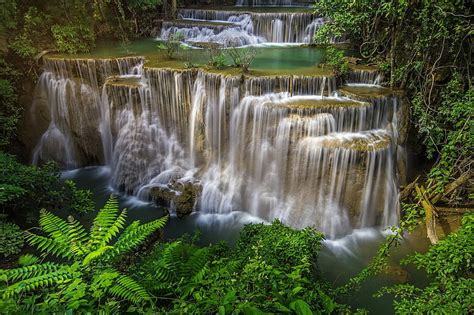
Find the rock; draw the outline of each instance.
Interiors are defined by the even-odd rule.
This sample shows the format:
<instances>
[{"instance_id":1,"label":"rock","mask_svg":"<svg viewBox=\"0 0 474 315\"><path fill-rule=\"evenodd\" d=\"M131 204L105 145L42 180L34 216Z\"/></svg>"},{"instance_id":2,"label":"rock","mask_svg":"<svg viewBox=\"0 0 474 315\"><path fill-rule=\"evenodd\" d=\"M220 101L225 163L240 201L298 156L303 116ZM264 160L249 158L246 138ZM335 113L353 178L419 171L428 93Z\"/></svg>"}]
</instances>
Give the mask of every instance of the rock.
<instances>
[{"instance_id":1,"label":"rock","mask_svg":"<svg viewBox=\"0 0 474 315\"><path fill-rule=\"evenodd\" d=\"M201 186L195 182L182 182L176 181L166 185L154 187L150 190L150 195L155 203L172 207L176 212L176 214L180 219L187 215L191 214L195 207L196 202L201 190Z\"/></svg>"}]
</instances>

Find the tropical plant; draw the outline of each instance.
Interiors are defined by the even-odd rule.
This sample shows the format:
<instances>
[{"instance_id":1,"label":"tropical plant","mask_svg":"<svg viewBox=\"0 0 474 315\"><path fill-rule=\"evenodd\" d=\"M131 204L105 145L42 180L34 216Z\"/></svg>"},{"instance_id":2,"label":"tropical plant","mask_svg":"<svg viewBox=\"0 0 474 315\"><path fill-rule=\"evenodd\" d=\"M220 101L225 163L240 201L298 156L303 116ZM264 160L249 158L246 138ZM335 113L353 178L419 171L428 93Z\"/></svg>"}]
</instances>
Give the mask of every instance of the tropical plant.
<instances>
[{"instance_id":1,"label":"tropical plant","mask_svg":"<svg viewBox=\"0 0 474 315\"><path fill-rule=\"evenodd\" d=\"M248 72L250 66L255 58L257 54L257 50L256 48L252 46L243 48L238 48L234 46L232 46L227 49L228 56L229 55L232 60L235 67L241 68L244 73Z\"/></svg>"},{"instance_id":2,"label":"tropical plant","mask_svg":"<svg viewBox=\"0 0 474 315\"><path fill-rule=\"evenodd\" d=\"M86 52L93 48L95 44L95 35L92 29L88 27L81 25L55 25L51 27L51 31L54 39L55 45L58 51L66 53L73 54L80 52Z\"/></svg>"},{"instance_id":3,"label":"tropical plant","mask_svg":"<svg viewBox=\"0 0 474 315\"><path fill-rule=\"evenodd\" d=\"M167 39L162 41L158 46L159 49L163 49L166 50L166 54L169 59L172 59L176 57L176 54L185 46L181 43L184 39L184 35L182 33L178 32L170 35Z\"/></svg>"},{"instance_id":4,"label":"tropical plant","mask_svg":"<svg viewBox=\"0 0 474 315\"><path fill-rule=\"evenodd\" d=\"M347 75L349 71L349 64L347 60L344 55L344 51L335 47L331 46L327 46L326 51L325 61L326 63L332 70L336 75L341 76Z\"/></svg>"},{"instance_id":5,"label":"tropical plant","mask_svg":"<svg viewBox=\"0 0 474 315\"><path fill-rule=\"evenodd\" d=\"M328 313L347 310L345 306L336 303L329 288L319 278L315 266L322 235L313 229L295 230L285 226L281 222L275 221L271 225L253 224L244 227L235 249L222 244L214 245L201 248L184 239L165 244L160 244L133 269L133 273L150 291L155 292L162 298L162 312L202 314L217 313L221 314L242 313L246 314L281 313L312 314L311 311Z\"/></svg>"},{"instance_id":6,"label":"tropical plant","mask_svg":"<svg viewBox=\"0 0 474 315\"><path fill-rule=\"evenodd\" d=\"M24 237L23 232L18 225L12 223L0 221L0 255L6 258L10 257L21 252L21 250L24 244Z\"/></svg>"},{"instance_id":7,"label":"tropical plant","mask_svg":"<svg viewBox=\"0 0 474 315\"><path fill-rule=\"evenodd\" d=\"M71 216L64 220L45 210L41 210L39 223L41 231L47 236L26 232L27 242L46 255L57 257L55 260L44 262L27 259L29 265L17 268L0 271L0 277L6 285L1 291L3 300L15 300L21 309L32 295L37 297L35 303L39 310L59 311L74 310L95 310L116 311L124 306L123 301L136 305L152 304L152 299L149 293L134 279L118 270L114 265L116 261L144 242L148 236L164 226L167 221L168 216L145 224L135 221L119 233L125 227L127 212L126 208L119 212L117 199L112 196L98 213L88 234L82 225Z\"/></svg>"},{"instance_id":8,"label":"tropical plant","mask_svg":"<svg viewBox=\"0 0 474 315\"><path fill-rule=\"evenodd\" d=\"M405 259L401 264L413 264L419 269L423 269L432 280L425 288L419 288L411 284L402 284L384 288L379 292L378 296L385 294L395 294L394 307L397 314L422 314L435 312L441 314L465 314L472 313L474 302L474 279L472 279L474 246L473 242L474 234L474 214L470 213L464 216L462 220L462 227L431 247L427 253L423 254L418 253Z\"/></svg>"}]
</instances>

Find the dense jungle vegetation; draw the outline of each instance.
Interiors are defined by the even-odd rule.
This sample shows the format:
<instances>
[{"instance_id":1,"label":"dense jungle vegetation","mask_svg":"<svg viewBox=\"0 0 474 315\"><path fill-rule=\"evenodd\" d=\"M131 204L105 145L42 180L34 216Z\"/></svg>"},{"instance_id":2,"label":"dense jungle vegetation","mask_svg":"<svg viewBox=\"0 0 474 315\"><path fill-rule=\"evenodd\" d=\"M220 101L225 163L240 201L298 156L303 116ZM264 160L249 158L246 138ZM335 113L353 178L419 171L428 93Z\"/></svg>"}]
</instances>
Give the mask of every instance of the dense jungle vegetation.
<instances>
[{"instance_id":1,"label":"dense jungle vegetation","mask_svg":"<svg viewBox=\"0 0 474 315\"><path fill-rule=\"evenodd\" d=\"M5 314L78 313L90 312L259 314L272 313L319 314L363 312L347 306L348 297L367 279L385 271L392 248L400 244L405 233L412 231L421 223L428 225L428 235L433 244L426 253L413 255L402 261L425 271L431 282L425 287L404 284L383 288L377 295L394 295L394 308L397 313L469 314L473 312L474 298L473 261L474 214L466 209L459 229L440 240L433 228L440 210L453 208L472 209L474 194L472 190L474 131L474 92L472 84L473 14L470 0L319 0L314 7L315 13L329 20L316 34L318 41L328 47L327 62L340 77L347 73L349 64L334 39L343 38L359 51L364 62L378 66L388 79L390 87L404 90L409 104L412 143L431 167L401 190L402 220L382 245L372 263L346 284L336 288L323 281L318 266L318 255L324 235L312 229L294 230L277 221L269 225L248 225L241 232L236 246L230 247L223 243L204 247L196 245L196 236L185 236L178 240L166 241L160 231L166 223L167 216L143 225L137 221L126 225L127 210L120 209L113 195L97 214L89 230L78 221L83 214L96 211L91 192L77 188L74 182L61 180L58 165L31 166L18 138L24 109L31 100L28 96L39 72L38 60L47 51L74 53L91 51L97 41L106 38L116 39L125 45L131 38L142 36L143 25L160 13L170 14L170 5L159 0L8 0L0 2L0 253L2 258L0 266L0 312ZM61 208L69 214L66 220L54 213Z\"/></svg>"}]
</instances>

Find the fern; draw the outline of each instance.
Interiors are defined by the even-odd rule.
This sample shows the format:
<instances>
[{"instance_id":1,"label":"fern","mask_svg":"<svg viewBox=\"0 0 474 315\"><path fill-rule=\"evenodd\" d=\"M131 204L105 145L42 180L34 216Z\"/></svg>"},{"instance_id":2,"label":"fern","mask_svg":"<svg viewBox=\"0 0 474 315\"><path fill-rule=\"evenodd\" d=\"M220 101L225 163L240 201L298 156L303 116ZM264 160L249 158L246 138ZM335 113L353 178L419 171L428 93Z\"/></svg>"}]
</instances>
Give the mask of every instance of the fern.
<instances>
[{"instance_id":1,"label":"fern","mask_svg":"<svg viewBox=\"0 0 474 315\"><path fill-rule=\"evenodd\" d=\"M102 242L104 237L109 230L113 225L117 218L118 208L118 202L115 196L112 195L101 210L99 212L93 222L90 233L90 239L89 241L91 245L99 246Z\"/></svg>"},{"instance_id":2,"label":"fern","mask_svg":"<svg viewBox=\"0 0 474 315\"><path fill-rule=\"evenodd\" d=\"M23 280L29 278L35 277L57 271L65 265L62 265L50 262L47 262L42 264L36 264L28 266L7 270L0 270L0 277L3 277L4 281L8 282L11 281Z\"/></svg>"},{"instance_id":3,"label":"fern","mask_svg":"<svg viewBox=\"0 0 474 315\"><path fill-rule=\"evenodd\" d=\"M82 304L91 305L83 297L85 292L91 292L93 297L103 299L104 293L127 300L135 304L151 301L151 297L141 285L131 278L118 272L112 268L113 261L117 258L141 244L148 236L165 225L168 217L162 218L143 225L136 221L126 228L115 243L111 243L124 227L126 223L127 210L122 210L119 215L118 203L115 197L111 197L104 207L98 213L88 234L82 225L71 216L67 221L45 210L41 210L39 224L41 228L48 236L44 236L26 232L26 239L31 245L36 247L43 253L69 259L69 264L60 264L49 262L38 264L38 259L32 255L26 256L21 259L23 267L7 270L0 270L0 280L6 283L1 292L4 299L15 297L27 299L29 293L44 294L48 295L54 288L61 291L53 292L56 298L61 297L65 304L79 309ZM90 268L91 263L96 261L101 262ZM81 283L81 288L77 289L77 283ZM45 291L46 286L51 289Z\"/></svg>"},{"instance_id":4,"label":"fern","mask_svg":"<svg viewBox=\"0 0 474 315\"><path fill-rule=\"evenodd\" d=\"M116 283L110 288L109 292L115 296L129 301L136 304L142 303L147 301L151 301L151 297L141 285L131 278L125 275L121 275L116 279Z\"/></svg>"},{"instance_id":5,"label":"fern","mask_svg":"<svg viewBox=\"0 0 474 315\"><path fill-rule=\"evenodd\" d=\"M68 280L73 279L74 276L71 272L68 267L62 267L55 271L45 273L22 280L14 284L9 286L4 290L2 295L3 299L7 299L19 294L23 293L27 293L38 289L43 287L55 285Z\"/></svg>"},{"instance_id":6,"label":"fern","mask_svg":"<svg viewBox=\"0 0 474 315\"><path fill-rule=\"evenodd\" d=\"M37 247L40 251L45 252L52 255L63 258L68 258L72 257L72 253L69 249L68 243L62 243L57 241L53 239L42 236L37 235L29 232L25 232L27 241L33 246Z\"/></svg>"},{"instance_id":7,"label":"fern","mask_svg":"<svg viewBox=\"0 0 474 315\"><path fill-rule=\"evenodd\" d=\"M146 224L140 225L140 221L135 221L127 227L114 245L113 251L108 251L108 259L113 259L128 252L132 249L138 246L150 235L154 232L164 227L168 219L168 216L166 216Z\"/></svg>"}]
</instances>

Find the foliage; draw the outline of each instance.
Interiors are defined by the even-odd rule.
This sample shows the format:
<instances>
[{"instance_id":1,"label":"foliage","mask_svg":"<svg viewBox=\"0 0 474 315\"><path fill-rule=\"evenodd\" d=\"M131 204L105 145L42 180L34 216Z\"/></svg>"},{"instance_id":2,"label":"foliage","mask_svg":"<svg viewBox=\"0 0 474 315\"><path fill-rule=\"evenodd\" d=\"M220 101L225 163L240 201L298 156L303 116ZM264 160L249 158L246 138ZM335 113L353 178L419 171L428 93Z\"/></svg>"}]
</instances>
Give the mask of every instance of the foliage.
<instances>
[{"instance_id":1,"label":"foliage","mask_svg":"<svg viewBox=\"0 0 474 315\"><path fill-rule=\"evenodd\" d=\"M58 25L54 25L51 29L55 41L55 45L60 52L74 54L78 52L86 52L90 50L94 46L95 42L95 36L93 30L87 27L80 25L64 25L66 26Z\"/></svg>"},{"instance_id":2,"label":"foliage","mask_svg":"<svg viewBox=\"0 0 474 315\"><path fill-rule=\"evenodd\" d=\"M400 314L413 313L417 314L434 312L442 314L464 314L471 313L474 302L474 279L472 279L474 245L472 241L474 237L474 214L470 213L464 216L462 220L462 226L458 231L451 234L436 244L431 246L428 252L424 254L418 253L405 259L404 264L412 263L419 269L423 269L432 278L432 282L425 288L418 288L410 284L402 284L385 288L379 292L379 296L387 293L395 295L396 300L394 304L396 312Z\"/></svg>"},{"instance_id":3,"label":"foliage","mask_svg":"<svg viewBox=\"0 0 474 315\"><path fill-rule=\"evenodd\" d=\"M241 68L244 73L247 73L251 64L255 58L257 54L257 50L256 48L251 46L249 47L242 48L238 48L234 46L231 47L226 50L228 54L232 60L235 67Z\"/></svg>"},{"instance_id":4,"label":"foliage","mask_svg":"<svg viewBox=\"0 0 474 315\"><path fill-rule=\"evenodd\" d=\"M222 68L227 65L226 64L226 55L218 45L209 45L208 54L209 52L208 65L208 66L218 69Z\"/></svg>"},{"instance_id":5,"label":"foliage","mask_svg":"<svg viewBox=\"0 0 474 315\"><path fill-rule=\"evenodd\" d=\"M10 1L6 1L2 2L2 8L0 11L0 32L4 32L9 29L13 29L16 25L16 21L15 18L17 9L17 5L16 0L8 0Z\"/></svg>"},{"instance_id":6,"label":"foliage","mask_svg":"<svg viewBox=\"0 0 474 315\"><path fill-rule=\"evenodd\" d=\"M23 232L18 225L11 223L0 221L0 255L6 258L19 253L22 248L24 243L24 239Z\"/></svg>"},{"instance_id":7,"label":"foliage","mask_svg":"<svg viewBox=\"0 0 474 315\"><path fill-rule=\"evenodd\" d=\"M21 164L11 155L0 152L0 209L12 215L23 215L27 212L34 211L39 208L50 208L54 209L65 208L72 211L77 211L82 213L87 212L93 207L92 196L91 192L80 190L71 182L61 183L59 169L54 163L48 163L40 167Z\"/></svg>"},{"instance_id":8,"label":"foliage","mask_svg":"<svg viewBox=\"0 0 474 315\"><path fill-rule=\"evenodd\" d=\"M119 213L117 200L112 196L96 216L88 234L82 225L72 217L64 220L45 210L41 210L39 225L45 236L27 232L26 238L28 243L47 255L53 256L68 261L63 263L51 262L38 262L31 258L22 260L31 263L27 266L0 271L0 277L6 285L0 290L5 304L17 306L16 312L24 310L28 303L28 299L35 296L34 309L39 312L92 311L116 312L125 305L124 301L136 305L151 304L151 297L140 284L114 267L115 262L145 241L147 237L165 225L167 216L145 224L135 221L119 233L125 226L127 213L126 208Z\"/></svg>"},{"instance_id":9,"label":"foliage","mask_svg":"<svg viewBox=\"0 0 474 315\"><path fill-rule=\"evenodd\" d=\"M234 249L221 244L200 248L185 239L166 244L161 244L134 269L135 276L148 288L159 295L163 312L204 313L215 313L224 314L229 313L260 314L264 312L283 313L312 314L312 311L330 312L344 309L343 305L337 304L324 284L319 278L315 266L322 235L309 228L298 231L285 226L278 220L269 225L258 224L245 226L241 233L238 243Z\"/></svg>"},{"instance_id":10,"label":"foliage","mask_svg":"<svg viewBox=\"0 0 474 315\"><path fill-rule=\"evenodd\" d=\"M0 79L0 143L0 147L4 147L8 145L14 136L16 132L16 128L17 124L20 114L20 110L17 105L17 95L13 85L11 81L4 79Z\"/></svg>"},{"instance_id":11,"label":"foliage","mask_svg":"<svg viewBox=\"0 0 474 315\"><path fill-rule=\"evenodd\" d=\"M426 147L426 156L431 159L436 152L442 162L438 167L438 171L444 168L454 171L447 175L453 177L466 171L469 166L464 161L472 156L466 152L470 146L461 144L468 139L472 139L472 86L470 70L471 62L472 31L470 9L468 2L460 0L396 1L384 0L380 1L370 0L353 1L349 0L320 0L315 5L315 9L320 15L328 18L329 22L321 27L316 34L319 41L328 42L335 37L346 37L359 48L361 54L371 62L380 63L389 74L390 85L405 89L411 102L414 122L419 131L418 135ZM449 155L458 149L462 154L458 159L452 159ZM441 153L443 146L449 147Z\"/></svg>"},{"instance_id":12,"label":"foliage","mask_svg":"<svg viewBox=\"0 0 474 315\"><path fill-rule=\"evenodd\" d=\"M178 32L170 35L167 39L162 41L158 46L159 49L163 49L166 50L167 57L172 60L180 50L185 46L181 43L184 39L184 35L182 33Z\"/></svg>"},{"instance_id":13,"label":"foliage","mask_svg":"<svg viewBox=\"0 0 474 315\"><path fill-rule=\"evenodd\" d=\"M335 47L329 45L326 49L326 63L332 70L337 76L343 76L348 74L349 70L349 64L347 60L344 55L344 51Z\"/></svg>"},{"instance_id":14,"label":"foliage","mask_svg":"<svg viewBox=\"0 0 474 315\"><path fill-rule=\"evenodd\" d=\"M24 58L32 58L40 51L48 48L48 44L52 42L51 38L51 34L49 30L49 26L52 22L52 16L45 13L32 5L24 15L23 20L23 24L20 32L11 43L10 46L18 55Z\"/></svg>"}]
</instances>

